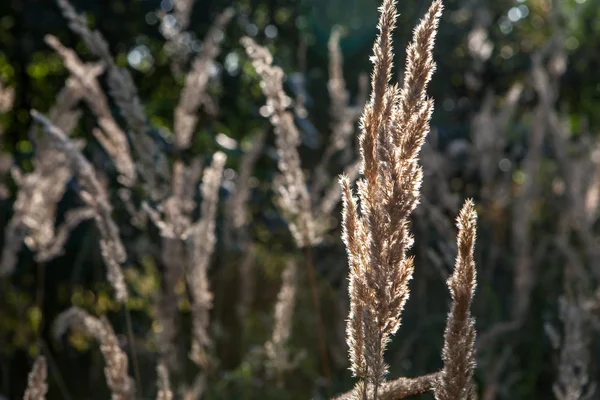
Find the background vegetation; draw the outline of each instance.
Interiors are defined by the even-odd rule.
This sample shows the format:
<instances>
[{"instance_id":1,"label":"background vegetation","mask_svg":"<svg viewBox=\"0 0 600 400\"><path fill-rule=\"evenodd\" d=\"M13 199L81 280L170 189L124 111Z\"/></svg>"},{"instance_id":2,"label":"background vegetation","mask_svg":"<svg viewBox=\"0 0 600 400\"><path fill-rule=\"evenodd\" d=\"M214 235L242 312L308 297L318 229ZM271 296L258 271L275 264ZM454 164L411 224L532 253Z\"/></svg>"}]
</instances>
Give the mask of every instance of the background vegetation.
<instances>
[{"instance_id":1,"label":"background vegetation","mask_svg":"<svg viewBox=\"0 0 600 400\"><path fill-rule=\"evenodd\" d=\"M438 68L428 90L435 101L431 136L421 161L425 170L423 200L414 217L416 271L402 326L386 355L393 376L418 375L437 370L449 297L444 286L455 256L453 220L464 197L474 197L480 217L477 247L478 285L473 308L478 334L476 378L482 399L551 399L553 384L557 379L562 331L560 299L572 298L585 314L585 348L589 356L588 375L598 376L599 357L596 290L600 268L597 216L600 156L597 131L600 127L600 8L594 0L447 0L434 53ZM369 59L376 30L378 3L372 0L238 0L196 0L191 16L186 46L193 56L217 15L231 5L236 13L222 34L222 50L212 68L207 100L187 154L209 157L219 149L228 155L220 192L216 248L210 264L209 278L214 297L210 328L216 364L207 379L206 398L322 398L351 388L344 329L348 306L346 253L340 238L340 206L328 216L331 228L310 252L298 250L280 209L275 205L272 181L277 172L277 157L271 125L260 110L265 102L256 72L238 40L246 34L269 48L286 75L285 91L305 107L294 115L301 134L300 152L303 170L315 170L331 133L328 38L335 25L342 26L343 73L353 103L359 94L360 75L371 70ZM42 353L48 358L49 398L108 398L99 350L87 336L75 330L65 340L52 337L53 319L72 304L109 318L124 348L132 346L126 335L125 310L113 297L97 243L99 234L90 220L73 230L61 256L47 262L37 262L32 251L23 245L14 274L0 279L0 394L10 399L22 397L33 358ZM5 228L12 215L18 187L10 172L11 166L30 172L36 143L32 139L30 109L49 111L69 74L60 56L43 41L50 32L88 61L95 58L68 26L54 1L11 0L0 3L0 227ZM174 10L170 0L73 1L75 8L87 14L91 26L103 33L119 66L129 68L157 141L171 159L178 157L172 143L173 113L188 67L178 70L159 27L161 19ZM142 382L156 382L156 298L164 269L157 254L158 231L150 222L143 228L132 226L124 206L116 195L111 200L124 244L131 253L123 268L131 293L128 301ZM227 228L227 200L233 192L242 157L257 134L265 132L267 140L252 172L249 233L252 246L252 297L243 321L238 318L241 288L240 267L248 258L247 247L238 245ZM270 339L282 272L290 260L297 261L299 282L288 349L295 363L276 379L270 376L254 355ZM96 119L85 105L73 137L86 139L85 154L106 177L108 186L116 187L114 168L91 132ZM395 34L396 66L403 66L403 49L417 20L429 5L419 0L400 1L400 16ZM327 348L328 367L324 368L307 269L314 268ZM58 205L57 222L78 202L76 181L70 180ZM327 166L333 177L349 163L347 157L335 156ZM178 305L184 326L189 325L190 305L182 294ZM144 386L144 394L151 399L155 383Z\"/></svg>"}]
</instances>

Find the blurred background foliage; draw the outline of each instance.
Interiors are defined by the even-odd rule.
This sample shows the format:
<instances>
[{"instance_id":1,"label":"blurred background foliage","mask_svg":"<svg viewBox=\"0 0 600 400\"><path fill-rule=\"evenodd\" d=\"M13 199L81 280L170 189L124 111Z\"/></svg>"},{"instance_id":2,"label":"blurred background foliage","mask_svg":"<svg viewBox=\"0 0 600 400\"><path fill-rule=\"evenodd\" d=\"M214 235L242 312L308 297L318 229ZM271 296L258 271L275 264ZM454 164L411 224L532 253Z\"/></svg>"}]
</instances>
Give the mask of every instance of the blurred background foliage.
<instances>
[{"instance_id":1,"label":"blurred background foliage","mask_svg":"<svg viewBox=\"0 0 600 400\"><path fill-rule=\"evenodd\" d=\"M226 31L209 90L217 108L202 114L191 153L209 155L219 148L229 154L221 196L226 199L243 150L255 132L272 129L259 110L264 103L257 76L238 41L245 34L268 46L286 73L286 89L293 98L303 94L308 117L296 119L301 129L303 167L309 170L316 165L330 130L327 44L332 27L340 24L345 31L341 44L344 61L344 76L353 98L357 94L359 75L372 69L369 59L376 30L378 0L197 0L192 14L187 43L194 54L217 13L232 5L237 13ZM597 0L447 0L435 51L438 67L429 90L437 105L432 121L438 148L443 149L472 138L472 119L490 93L500 105L514 82L528 82L532 55L552 39L564 44L567 68L560 79L557 105L576 136L583 124L590 133L600 129L600 4ZM249 206L252 214L251 234L257 250L255 295L244 331L234 319L239 283L238 267L244 255L223 243L222 216L217 229L219 239L209 274L216 301L210 322L220 365L210 378L207 399L262 398L307 398L341 392L351 387L343 338L343 322L346 311L346 257L337 226L313 252L330 348L331 382L327 383L320 373L314 314L304 277L300 290L290 347L299 363L279 387L261 379L251 353L268 338L282 269L287 259L304 257L294 245L280 212L273 204L271 182L277 170L273 135L268 136L266 150L257 164ZM49 335L53 318L70 305L78 305L98 315L107 315L118 333L124 331L123 311L112 297L97 246L97 234L88 221L74 230L62 256L41 266L24 246L15 275L0 282L0 393L10 399L20 398L32 358L42 352L51 355L49 367L50 399L107 399L103 384L102 365L96 346L76 330L67 341L58 342ZM0 2L0 82L16 91L12 111L0 114L1 152L11 154L16 166L31 171L30 109L49 110L68 74L59 56L44 44L44 35L52 33L87 60L94 59L71 31L51 0L7 0ZM119 65L129 67L153 127L169 143L174 108L186 76L172 71L164 39L159 30L159 16L172 11L170 0L129 0L93 1L79 0L72 3L88 15L91 26L103 32ZM508 354L500 344L482 352L477 379L481 388L486 388L493 365L504 361L498 398L513 399L548 399L556 372L556 355L544 333L544 323L555 322L563 266L559 258L539 266L528 320L521 329L500 339L512 342ZM393 376L422 374L442 366L439 356L448 301L442 273L417 249L417 271L400 333L387 353ZM512 304L510 221L505 208L497 210L490 206L483 209L478 254L480 272L490 252L500 252L502 260L492 273L481 272L474 310L480 332L508 318ZM155 348L152 298L159 288L159 267L151 256L127 260L126 278L133 292L129 303L139 344L142 375L148 382L154 379ZM524 156L536 93L526 89L507 131L505 152L519 162ZM400 80L405 46L417 21L429 4L421 0L401 0L398 5L400 16L395 34L397 75ZM481 199L481 178L458 154L447 178L453 194ZM535 204L533 240L538 243L553 225L552 192L543 192ZM90 140L91 149L86 149L97 168L110 168L90 133L95 120L87 110L74 134ZM455 239L441 236L431 224L415 222L416 242L433 247ZM0 229L10 220L16 187L4 168L0 173L13 195L0 199ZM125 245L148 250L159 235L150 229L147 240L137 241L136 227L122 228ZM69 190L59 205L59 218L77 199ZM554 169L550 156L545 173L539 178L551 180ZM511 169L515 186L522 180L519 167ZM125 211L116 206L116 219L127 220ZM184 300L178 305L183 316L190 310ZM339 223L338 213L330 217Z\"/></svg>"}]
</instances>

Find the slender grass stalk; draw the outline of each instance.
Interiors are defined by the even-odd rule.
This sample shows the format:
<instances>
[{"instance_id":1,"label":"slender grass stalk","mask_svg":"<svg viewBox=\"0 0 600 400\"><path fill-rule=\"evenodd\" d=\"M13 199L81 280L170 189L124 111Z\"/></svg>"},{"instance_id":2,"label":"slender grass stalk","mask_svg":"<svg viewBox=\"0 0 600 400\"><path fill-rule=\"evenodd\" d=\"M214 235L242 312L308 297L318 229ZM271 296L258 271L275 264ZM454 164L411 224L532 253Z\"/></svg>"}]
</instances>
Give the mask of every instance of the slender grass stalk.
<instances>
[{"instance_id":1,"label":"slender grass stalk","mask_svg":"<svg viewBox=\"0 0 600 400\"><path fill-rule=\"evenodd\" d=\"M126 322L127 332L130 350L134 373L137 390L139 394L140 398L143 398L143 392L141 376L140 371L137 354L136 346L131 317L131 313L129 308L127 304L124 304L124 311Z\"/></svg>"}]
</instances>

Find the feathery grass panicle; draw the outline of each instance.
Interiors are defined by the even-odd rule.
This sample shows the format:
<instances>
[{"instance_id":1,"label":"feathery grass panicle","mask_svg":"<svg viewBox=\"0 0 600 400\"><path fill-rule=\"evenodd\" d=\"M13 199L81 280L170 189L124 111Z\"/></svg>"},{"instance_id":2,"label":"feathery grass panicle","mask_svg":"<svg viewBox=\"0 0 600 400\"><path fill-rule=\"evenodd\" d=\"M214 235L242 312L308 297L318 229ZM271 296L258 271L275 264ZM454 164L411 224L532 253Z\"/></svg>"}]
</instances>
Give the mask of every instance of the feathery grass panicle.
<instances>
[{"instance_id":1,"label":"feathery grass panicle","mask_svg":"<svg viewBox=\"0 0 600 400\"><path fill-rule=\"evenodd\" d=\"M112 56L107 42L99 31L91 31L87 25L86 17L78 13L68 0L56 0L61 10L63 15L69 22L69 28L81 38L85 43L88 50L98 57L102 59L107 65L109 76L109 83L112 94L124 115L130 125L131 129L139 133L143 132L145 128L146 117L144 112L134 84L127 70L118 68Z\"/></svg>"},{"instance_id":2,"label":"feathery grass panicle","mask_svg":"<svg viewBox=\"0 0 600 400\"><path fill-rule=\"evenodd\" d=\"M172 59L171 67L173 71L178 74L182 71L183 65L187 62L192 50L188 43L186 43L186 30L188 29L195 0L176 0L172 1L173 9L171 14L162 11L157 13L161 20L159 30L166 40L163 46L164 50Z\"/></svg>"},{"instance_id":3,"label":"feathery grass panicle","mask_svg":"<svg viewBox=\"0 0 600 400\"><path fill-rule=\"evenodd\" d=\"M198 118L198 111L202 101L207 97L206 91L210 75L210 70L216 58L220 53L220 40L221 34L235 13L232 8L228 8L219 15L205 37L202 49L199 54L193 62L191 71L187 74L185 85L181 93L178 105L175 110L174 119L174 128L177 146L181 149L185 149L190 146L192 135L195 129Z\"/></svg>"},{"instance_id":4,"label":"feathery grass panicle","mask_svg":"<svg viewBox=\"0 0 600 400\"><path fill-rule=\"evenodd\" d=\"M44 400L48 389L47 380L47 368L45 356L38 356L36 359L31 371L29 374L27 387L23 399L26 400Z\"/></svg>"},{"instance_id":5,"label":"feathery grass panicle","mask_svg":"<svg viewBox=\"0 0 600 400\"><path fill-rule=\"evenodd\" d=\"M146 117L140 100L137 94L137 90L130 75L126 69L118 68L110 52L108 44L102 35L99 31L92 31L88 28L86 18L78 13L68 0L56 0L62 11L63 15L69 22L69 28L81 37L90 52L103 60L107 65L109 77L108 78L111 94L120 108L131 129L137 134L143 134L146 129Z\"/></svg>"},{"instance_id":6,"label":"feathery grass panicle","mask_svg":"<svg viewBox=\"0 0 600 400\"><path fill-rule=\"evenodd\" d=\"M241 42L252 61L253 66L262 79L261 88L268 102L263 107L275 129L277 150L279 155L278 167L281 174L276 181L277 189L279 195L278 202L281 209L285 211L290 231L299 247L305 247L317 242L318 240L315 230L310 196L308 191L297 148L300 144L299 131L288 108L292 103L291 99L284 93L282 80L284 75L281 68L272 65L273 58L268 49L259 45L249 37L242 37Z\"/></svg>"},{"instance_id":7,"label":"feathery grass panicle","mask_svg":"<svg viewBox=\"0 0 600 400\"><path fill-rule=\"evenodd\" d=\"M378 169L377 156L378 133L382 120L383 106L385 94L388 90L388 84L391 78L391 72L393 61L393 54L391 44L392 39L391 35L395 27L397 15L394 0L385 0L380 8L380 19L378 25L379 34L374 44L372 60L374 67L371 82L372 89L370 99L366 105L361 120L361 128L360 143L362 159L362 172L371 187L375 189Z\"/></svg>"},{"instance_id":8,"label":"feathery grass panicle","mask_svg":"<svg viewBox=\"0 0 600 400\"><path fill-rule=\"evenodd\" d=\"M201 187L202 198L200 219L192 228L192 233L187 241L190 258L187 278L192 297L192 321L193 325L192 340L192 346L190 354L190 358L197 364L204 367L208 365L209 359L206 349L211 343L209 332L209 313L212 306L212 295L209 284L207 274L208 265L213 252L216 240L215 235L215 225L218 197L222 174L226 159L225 153L218 152L213 155L212 164L204 172Z\"/></svg>"},{"instance_id":9,"label":"feathery grass panicle","mask_svg":"<svg viewBox=\"0 0 600 400\"><path fill-rule=\"evenodd\" d=\"M394 0L385 0L380 8L379 34L374 44L372 91L370 100L366 106L361 121L362 133L360 139L363 179L358 182L358 193L360 201L360 215L347 178L341 179L344 202L343 218L344 222L343 238L347 248L350 266L350 312L347 327L347 341L350 348L351 371L373 387L373 397L377 399L378 389L387 371L383 356L387 344L400 325L402 310L409 294L408 284L413 272L413 259L406 254L412 245L412 237L408 230L409 218L419 202L422 172L418 162L419 152L429 131L429 125L433 104L426 96L426 86L434 69L432 50L442 7L441 1L435 0L415 30L407 52L407 78L402 90L389 85L393 58L391 36L397 17ZM367 387L363 385L363 396Z\"/></svg>"},{"instance_id":10,"label":"feathery grass panicle","mask_svg":"<svg viewBox=\"0 0 600 400\"><path fill-rule=\"evenodd\" d=\"M419 140L414 140L411 136L403 134L403 129L407 131L413 130L422 131L428 123L433 106L433 101L427 98L426 89L436 67L432 53L436 34L443 7L441 1L434 1L426 14L414 31L413 40L406 49L407 54L403 87L400 91L398 117L396 121L396 128L394 138L396 145L400 146L403 152L416 155L423 143ZM424 142L425 136L416 135Z\"/></svg>"},{"instance_id":11,"label":"feathery grass panicle","mask_svg":"<svg viewBox=\"0 0 600 400\"><path fill-rule=\"evenodd\" d=\"M474 326L474 320L471 316L470 308L476 285L476 272L473 252L476 238L476 225L477 215L472 200L466 200L457 218L457 226L459 230L457 238L457 247L458 251L454 270L447 282L452 298L452 307L447 319L442 356L444 363L444 367L437 383L433 389L437 400L466 400L472 398L475 389L472 382L473 372L475 366L474 345L476 332Z\"/></svg>"},{"instance_id":12,"label":"feathery grass panicle","mask_svg":"<svg viewBox=\"0 0 600 400\"><path fill-rule=\"evenodd\" d=\"M366 374L366 366L364 356L364 328L362 322L362 317L365 303L362 299L366 299L368 291L363 268L367 267L366 253L363 248L366 234L358 214L356 200L353 196L351 186L347 177L342 176L339 181L343 191L342 238L347 249L349 269L349 279L350 311L346 330L349 349L349 355L351 364L350 368L354 376L364 378Z\"/></svg>"},{"instance_id":13,"label":"feathery grass panicle","mask_svg":"<svg viewBox=\"0 0 600 400\"><path fill-rule=\"evenodd\" d=\"M13 208L14 213L4 230L4 245L0 262L0 276L12 274L17 262L17 256L23 242L32 250L36 252L36 260L45 261L56 257L61 251L60 240L55 229L57 204L64 195L67 182L73 175L66 156L52 146L52 140L45 135L38 135L37 127L31 129L30 135L36 144L34 156L32 161L34 169L31 173L24 173L14 167L11 172L19 188ZM58 95L55 104L49 112L52 122L66 132L70 132L76 124L80 114L76 107L83 94L83 89L77 82L69 78L66 84ZM63 224L57 232L64 231L69 227Z\"/></svg>"},{"instance_id":14,"label":"feathery grass panicle","mask_svg":"<svg viewBox=\"0 0 600 400\"><path fill-rule=\"evenodd\" d=\"M70 233L83 222L94 218L96 214L93 208L84 206L66 212L63 223L57 227L51 244L46 247L38 249L38 252L35 257L36 261L43 262L50 260L57 256L62 254L65 246L69 238Z\"/></svg>"},{"instance_id":15,"label":"feathery grass panicle","mask_svg":"<svg viewBox=\"0 0 600 400\"><path fill-rule=\"evenodd\" d=\"M130 74L127 69L119 68L111 54L107 42L99 31L91 31L87 25L86 18L78 13L68 0L56 0L63 15L69 22L69 28L83 40L89 51L101 59L107 67L109 92L111 96L120 110L130 129L132 147L135 151L140 164L138 171L143 179L148 191L153 199L157 200L161 199L164 193L168 193L164 186L170 175L167 159L160 148L148 134L147 118L142 104L137 93L137 89Z\"/></svg>"},{"instance_id":16,"label":"feathery grass panicle","mask_svg":"<svg viewBox=\"0 0 600 400\"><path fill-rule=\"evenodd\" d=\"M100 344L100 348L106 364L104 370L106 381L111 392L111 396L112 400L131 400L135 399L135 392L133 380L128 373L128 359L126 353L120 348L118 340L109 322L105 319L99 319L90 315L85 311L77 307L72 307L57 317L54 327L54 334L56 338L61 337L70 328L75 327L81 329L87 334L95 338ZM136 344L130 343L131 347Z\"/></svg>"},{"instance_id":17,"label":"feathery grass panicle","mask_svg":"<svg viewBox=\"0 0 600 400\"><path fill-rule=\"evenodd\" d=\"M104 66L97 64L88 65L82 62L74 51L62 45L58 38L52 35L45 35L45 42L57 52L62 58L65 66L82 87L82 96L86 103L97 118L100 128L93 131L94 135L112 159L120 175L119 182L126 186L132 186L136 179L136 171L127 137L112 116L107 99L97 79L104 70Z\"/></svg>"},{"instance_id":18,"label":"feathery grass panicle","mask_svg":"<svg viewBox=\"0 0 600 400\"><path fill-rule=\"evenodd\" d=\"M164 326L160 336L162 353L171 368L176 368L175 344L177 333L174 322L177 310L176 297L173 291L180 270L190 261L187 277L192 293L192 308L194 332L190 357L200 365L206 366L208 361L205 349L210 343L208 331L209 322L208 317L212 302L212 298L205 272L214 247L214 223L218 193L225 158L223 152L214 155L213 166L206 170L201 188L203 199L200 222L192 223L191 215L195 208L194 191L190 191L189 187L194 187L201 170L197 166L199 162L187 168L181 160L176 160L173 167L170 196L161 203L158 211L153 209L145 202L144 209L159 229L163 238L162 253L163 262L167 268L165 273L164 292L159 305L159 318ZM223 31L234 15L233 9L228 8L219 15L205 37L202 49L193 62L180 95L179 101L174 113L174 124L175 144L178 151L189 149L198 119L197 113L202 103L208 101L207 87L210 76L210 70L220 52L220 43ZM183 0L174 4L176 17L184 19L176 27L172 27L162 33L176 46L181 37L181 30L187 28L193 1ZM187 240L189 260L182 259L182 240ZM178 57L173 65L178 69L186 57Z\"/></svg>"},{"instance_id":19,"label":"feathery grass panicle","mask_svg":"<svg viewBox=\"0 0 600 400\"><path fill-rule=\"evenodd\" d=\"M114 288L117 299L124 304L128 297L127 288L122 270L120 265L125 261L126 257L125 249L120 239L118 227L112 218L112 209L106 191L99 181L92 165L82 154L76 144L72 142L64 132L39 112L32 110L31 114L34 119L41 124L46 132L52 139L57 149L64 153L71 166L71 170L78 178L83 188L79 193L82 200L95 211L95 220L101 236L100 242L102 255L107 267L107 278Z\"/></svg>"},{"instance_id":20,"label":"feathery grass panicle","mask_svg":"<svg viewBox=\"0 0 600 400\"><path fill-rule=\"evenodd\" d=\"M281 68L273 65L273 58L268 49L257 44L249 37L242 38L241 42L262 80L261 87L267 100L266 105L261 108L261 114L268 115L275 130L278 155L278 167L281 174L275 180L276 189L279 195L278 204L283 211L291 233L299 247L305 247L319 243L328 224L322 223L339 202L341 193L336 184L327 190L329 184L328 163L335 152L351 146L351 137L354 123L358 117L357 111L347 103L349 98L343 78L341 52L339 48L340 30L333 30L330 42L330 76L328 88L332 101L332 115L334 120L330 141L312 177L310 194L306 182L306 177L302 170L298 150L300 143L299 132L292 114L288 109L292 102L283 89L283 72ZM358 176L358 167L353 163L345 171L352 179Z\"/></svg>"},{"instance_id":21,"label":"feathery grass panicle","mask_svg":"<svg viewBox=\"0 0 600 400\"><path fill-rule=\"evenodd\" d=\"M49 112L49 118L59 127L66 132L72 132L78 124L82 111L78 108L79 102L83 96L84 87L72 77L66 79L65 85L57 95L55 104ZM34 138L37 134L37 131L33 130L32 132L30 129L29 136ZM94 69L90 68L90 73L92 73ZM37 138L42 142L45 140Z\"/></svg>"},{"instance_id":22,"label":"feathery grass panicle","mask_svg":"<svg viewBox=\"0 0 600 400\"><path fill-rule=\"evenodd\" d=\"M173 394L171 388L168 370L165 364L162 361L157 364L157 380L158 390L156 400L173 400Z\"/></svg>"}]
</instances>

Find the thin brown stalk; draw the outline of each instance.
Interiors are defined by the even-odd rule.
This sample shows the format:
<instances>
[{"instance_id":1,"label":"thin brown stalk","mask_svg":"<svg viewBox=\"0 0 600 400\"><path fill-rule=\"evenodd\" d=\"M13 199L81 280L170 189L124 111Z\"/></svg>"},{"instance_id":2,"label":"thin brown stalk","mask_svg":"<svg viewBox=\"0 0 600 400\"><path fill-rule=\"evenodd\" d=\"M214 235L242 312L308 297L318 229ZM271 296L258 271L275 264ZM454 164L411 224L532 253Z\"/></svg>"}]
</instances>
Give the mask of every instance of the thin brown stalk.
<instances>
[{"instance_id":1,"label":"thin brown stalk","mask_svg":"<svg viewBox=\"0 0 600 400\"><path fill-rule=\"evenodd\" d=\"M161 243L161 260L164 266L162 285L162 290L157 300L157 310L156 319L161 325L160 332L156 335L156 339L160 354L164 361L172 371L179 369L182 365L180 357L179 324L180 320L179 316L178 297L175 288L179 281L182 275L186 265L185 248L185 242L176 238L167 238L163 237Z\"/></svg>"},{"instance_id":2,"label":"thin brown stalk","mask_svg":"<svg viewBox=\"0 0 600 400\"><path fill-rule=\"evenodd\" d=\"M239 297L236 308L237 314L241 325L245 328L249 323L248 315L254 297L255 287L255 278L254 271L255 265L256 251L253 244L250 243L244 248L245 252L240 263L239 282Z\"/></svg>"},{"instance_id":3,"label":"thin brown stalk","mask_svg":"<svg viewBox=\"0 0 600 400\"><path fill-rule=\"evenodd\" d=\"M306 266L310 287L313 306L316 313L315 317L317 326L317 335L321 360L321 366L323 375L326 381L326 385L328 390L330 389L330 373L328 352L326 343L327 339L327 335L321 313L321 309L318 290L318 285L315 274L311 248L306 246L305 251L305 258Z\"/></svg>"},{"instance_id":4,"label":"thin brown stalk","mask_svg":"<svg viewBox=\"0 0 600 400\"><path fill-rule=\"evenodd\" d=\"M72 397L68 390L64 379L53 356L46 343L44 339L40 339L40 344L42 352L46 359L51 374L54 378L57 387L61 395L64 400L71 400Z\"/></svg>"},{"instance_id":5,"label":"thin brown stalk","mask_svg":"<svg viewBox=\"0 0 600 400\"><path fill-rule=\"evenodd\" d=\"M140 397L143 398L143 392L141 380L141 376L140 369L138 361L135 338L133 330L133 326L130 309L126 302L124 305L124 313L126 322L126 326L129 343L130 350L134 373L136 387Z\"/></svg>"},{"instance_id":6,"label":"thin brown stalk","mask_svg":"<svg viewBox=\"0 0 600 400\"><path fill-rule=\"evenodd\" d=\"M147 202L142 204L144 210L158 228L161 236L161 261L164 267L161 292L157 299L157 319L161 325L161 329L157 336L157 342L162 357L172 370L180 368L178 337L178 302L175 288L187 264L185 244L193 228L192 214L196 207L196 203L194 199L196 184L199 180L202 171L200 159L194 159L191 165L187 166L178 158L173 164L170 195L154 209Z\"/></svg>"},{"instance_id":7,"label":"thin brown stalk","mask_svg":"<svg viewBox=\"0 0 600 400\"><path fill-rule=\"evenodd\" d=\"M438 372L426 375L415 378L399 378L383 383L378 391L378 400L399 400L413 396L417 396L431 391L440 377L441 372ZM333 400L350 400L361 399L360 394L354 390L347 392L332 399ZM365 393L368 399L373 397L373 388L369 387Z\"/></svg>"}]
</instances>

